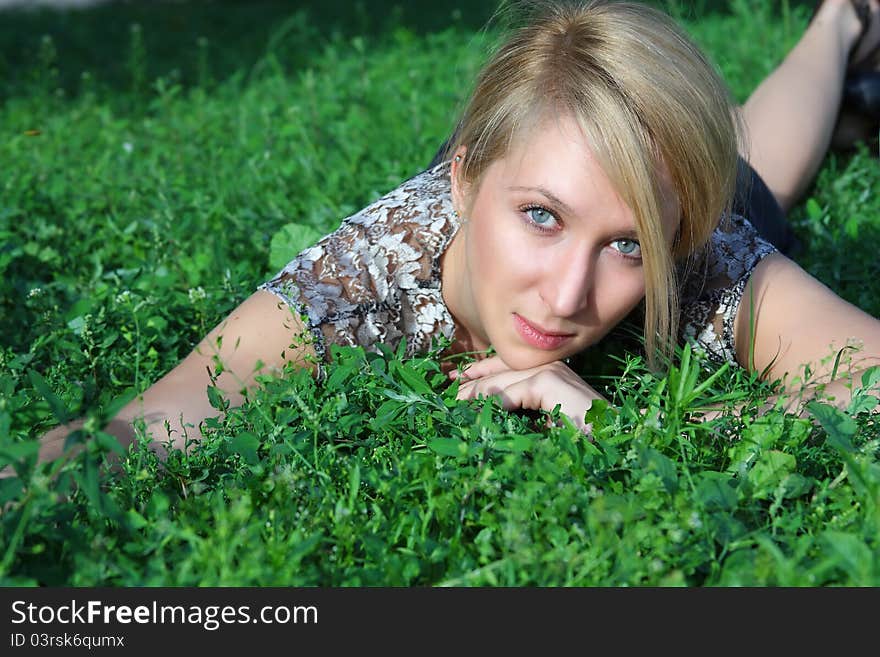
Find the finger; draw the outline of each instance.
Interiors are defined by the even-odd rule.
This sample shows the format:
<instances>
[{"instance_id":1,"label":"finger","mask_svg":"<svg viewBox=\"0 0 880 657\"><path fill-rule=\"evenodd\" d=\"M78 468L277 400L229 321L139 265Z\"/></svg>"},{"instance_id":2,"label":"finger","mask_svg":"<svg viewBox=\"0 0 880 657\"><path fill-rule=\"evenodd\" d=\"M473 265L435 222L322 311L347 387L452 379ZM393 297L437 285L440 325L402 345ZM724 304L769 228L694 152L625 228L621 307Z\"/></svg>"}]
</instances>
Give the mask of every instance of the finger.
<instances>
[{"instance_id":1,"label":"finger","mask_svg":"<svg viewBox=\"0 0 880 657\"><path fill-rule=\"evenodd\" d=\"M460 400L476 399L482 397L489 397L493 395L498 395L504 390L504 386L499 384L498 382L490 383L485 379L475 379L477 380L468 381L460 386L457 392L456 398Z\"/></svg>"},{"instance_id":2,"label":"finger","mask_svg":"<svg viewBox=\"0 0 880 657\"><path fill-rule=\"evenodd\" d=\"M523 409L530 410L553 410L544 408L544 397L540 388L536 384L534 376L524 379L512 382L494 393L499 397L505 410Z\"/></svg>"},{"instance_id":3,"label":"finger","mask_svg":"<svg viewBox=\"0 0 880 657\"><path fill-rule=\"evenodd\" d=\"M464 392L459 388L459 394L463 394L465 399L471 399L494 396L499 400L503 410L519 410L552 411L560 401L553 394L547 395L534 376L524 377L516 379L500 380L501 377L496 376L489 379L476 380L466 383Z\"/></svg>"},{"instance_id":4,"label":"finger","mask_svg":"<svg viewBox=\"0 0 880 657\"><path fill-rule=\"evenodd\" d=\"M500 393L510 386L523 381L528 381L537 389L545 388L554 389L561 387L583 387L591 394L596 394L584 381L575 375L566 367L557 361L532 368L521 370L511 369L506 366L495 363L490 363L487 368L490 372L482 374L480 369L466 371L464 375L469 375L467 379L460 378L459 398L474 398L481 394L486 396ZM483 364L477 363L474 368ZM500 371L492 371L502 367Z\"/></svg>"},{"instance_id":5,"label":"finger","mask_svg":"<svg viewBox=\"0 0 880 657\"><path fill-rule=\"evenodd\" d=\"M530 382L536 377L533 372L522 370L509 370L498 374L472 379L461 384L457 393L458 399L475 399L481 397L495 396L500 399L504 408L510 410L517 408L536 408L534 398L531 394L528 394ZM512 396L508 393L512 388L514 392Z\"/></svg>"},{"instance_id":6,"label":"finger","mask_svg":"<svg viewBox=\"0 0 880 657\"><path fill-rule=\"evenodd\" d=\"M453 379L472 379L489 376L512 370L499 356L494 355L467 365L463 370L454 370L448 375Z\"/></svg>"},{"instance_id":7,"label":"finger","mask_svg":"<svg viewBox=\"0 0 880 657\"><path fill-rule=\"evenodd\" d=\"M476 398L480 395L487 396L500 394L509 386L523 380L531 378L537 374L534 370L514 370L508 369L498 373L468 379L459 379L460 383L457 395L457 399L471 399Z\"/></svg>"},{"instance_id":8,"label":"finger","mask_svg":"<svg viewBox=\"0 0 880 657\"><path fill-rule=\"evenodd\" d=\"M504 410L515 410L519 409L541 411L551 413L559 404L561 413L565 414L584 434L591 435L592 426L584 422L586 412L591 407L594 400L604 398L579 379L574 385L559 376L558 372L545 369L529 373L525 371L512 370L495 376L472 380L461 385L458 392L458 399L472 399L493 396L497 398ZM547 421L548 426L553 423L548 415Z\"/></svg>"},{"instance_id":9,"label":"finger","mask_svg":"<svg viewBox=\"0 0 880 657\"><path fill-rule=\"evenodd\" d=\"M584 434L591 435L592 425L585 423L585 415L598 395L590 394L584 394L584 390L567 389L560 389L550 392L544 386L538 385L534 379L521 381L506 388L501 396L503 407L507 409L519 408L543 411L547 414L546 423L548 427L554 425L550 414L558 405L562 414L566 416Z\"/></svg>"}]
</instances>

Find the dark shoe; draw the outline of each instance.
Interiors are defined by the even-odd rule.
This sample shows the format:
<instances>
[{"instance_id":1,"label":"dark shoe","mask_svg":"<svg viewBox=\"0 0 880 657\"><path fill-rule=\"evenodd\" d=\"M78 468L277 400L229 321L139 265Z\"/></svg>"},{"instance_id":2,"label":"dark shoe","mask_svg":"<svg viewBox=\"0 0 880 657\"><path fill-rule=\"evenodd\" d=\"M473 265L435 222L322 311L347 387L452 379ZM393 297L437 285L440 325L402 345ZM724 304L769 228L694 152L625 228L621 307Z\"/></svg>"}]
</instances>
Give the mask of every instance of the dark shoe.
<instances>
[{"instance_id":1,"label":"dark shoe","mask_svg":"<svg viewBox=\"0 0 880 657\"><path fill-rule=\"evenodd\" d=\"M843 90L842 109L880 122L880 71L864 71L850 74L845 80Z\"/></svg>"}]
</instances>

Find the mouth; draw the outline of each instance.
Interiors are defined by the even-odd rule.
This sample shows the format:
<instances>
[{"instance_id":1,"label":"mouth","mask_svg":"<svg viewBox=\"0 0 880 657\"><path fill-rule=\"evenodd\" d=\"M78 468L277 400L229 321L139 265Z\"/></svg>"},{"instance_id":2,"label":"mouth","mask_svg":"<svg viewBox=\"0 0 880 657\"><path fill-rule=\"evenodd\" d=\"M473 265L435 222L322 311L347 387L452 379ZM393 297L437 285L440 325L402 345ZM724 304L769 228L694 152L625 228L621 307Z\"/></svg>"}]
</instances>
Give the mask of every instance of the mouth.
<instances>
[{"instance_id":1,"label":"mouth","mask_svg":"<svg viewBox=\"0 0 880 657\"><path fill-rule=\"evenodd\" d=\"M549 351L558 349L568 341L575 337L575 334L547 330L532 324L516 313L513 313L514 323L517 330L526 343L536 348Z\"/></svg>"}]
</instances>

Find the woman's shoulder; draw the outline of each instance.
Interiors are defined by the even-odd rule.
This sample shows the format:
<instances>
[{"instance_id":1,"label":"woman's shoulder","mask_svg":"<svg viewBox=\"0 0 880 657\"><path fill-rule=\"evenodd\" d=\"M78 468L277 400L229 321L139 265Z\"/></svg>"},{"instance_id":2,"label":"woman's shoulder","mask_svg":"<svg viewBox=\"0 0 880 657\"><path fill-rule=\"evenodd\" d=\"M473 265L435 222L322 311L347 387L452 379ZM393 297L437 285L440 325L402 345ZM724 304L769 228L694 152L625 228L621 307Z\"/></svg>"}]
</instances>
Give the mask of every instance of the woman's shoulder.
<instances>
[{"instance_id":1,"label":"woman's shoulder","mask_svg":"<svg viewBox=\"0 0 880 657\"><path fill-rule=\"evenodd\" d=\"M396 222L403 218L410 218L422 226L439 217L445 216L451 212L451 195L450 162L442 162L407 179L369 205L345 220L356 221L363 218L392 213Z\"/></svg>"},{"instance_id":2,"label":"woman's shoulder","mask_svg":"<svg viewBox=\"0 0 880 657\"><path fill-rule=\"evenodd\" d=\"M452 208L448 164L441 164L414 176L358 212L342 220L339 227L289 263L285 270L292 271L306 267L313 269L314 263L321 261L321 277L361 278L367 287L352 291L357 302L375 301L382 302L389 293L410 288L435 276L434 263L442 254L458 227Z\"/></svg>"},{"instance_id":3,"label":"woman's shoulder","mask_svg":"<svg viewBox=\"0 0 880 657\"><path fill-rule=\"evenodd\" d=\"M763 258L777 251L775 247L760 236L752 224L743 215L729 214L722 219L705 247L679 267L679 276L681 291L681 319L679 328L683 339L695 342L714 360L736 362L734 339L734 321L744 290L753 270Z\"/></svg>"},{"instance_id":4,"label":"woman's shoulder","mask_svg":"<svg viewBox=\"0 0 880 657\"><path fill-rule=\"evenodd\" d=\"M451 322L440 293L440 258L457 230L458 223L452 210L448 163L443 163L414 176L358 212L344 219L337 229L297 255L274 277L260 287L276 294L307 317L309 327L319 340L318 351L323 352L323 343L371 346L378 342L393 344L405 337L410 345L430 346L430 331L437 330L445 334L451 330Z\"/></svg>"},{"instance_id":5,"label":"woman's shoulder","mask_svg":"<svg viewBox=\"0 0 880 657\"><path fill-rule=\"evenodd\" d=\"M444 162L414 176L355 214L343 220L341 228L348 226L364 229L366 237L371 241L381 240L387 235L407 236L416 243L427 249L437 248L442 241L442 236L453 233L457 228L452 206L449 162Z\"/></svg>"},{"instance_id":6,"label":"woman's shoulder","mask_svg":"<svg viewBox=\"0 0 880 657\"><path fill-rule=\"evenodd\" d=\"M444 237L453 235L458 226L452 208L448 163L442 163L410 178L357 212L344 218L336 229L294 257L279 274L302 267L304 263L315 262L333 254L338 259L349 260L353 257L375 258L377 253L402 250L431 251L437 249L444 241Z\"/></svg>"},{"instance_id":7,"label":"woman's shoulder","mask_svg":"<svg viewBox=\"0 0 880 657\"><path fill-rule=\"evenodd\" d=\"M725 288L738 282L749 275L756 265L767 255L776 251L775 247L762 237L749 220L738 214L727 214L721 220L705 246L680 266L679 275L682 285L682 299L685 303L690 300L701 297L715 289Z\"/></svg>"}]
</instances>

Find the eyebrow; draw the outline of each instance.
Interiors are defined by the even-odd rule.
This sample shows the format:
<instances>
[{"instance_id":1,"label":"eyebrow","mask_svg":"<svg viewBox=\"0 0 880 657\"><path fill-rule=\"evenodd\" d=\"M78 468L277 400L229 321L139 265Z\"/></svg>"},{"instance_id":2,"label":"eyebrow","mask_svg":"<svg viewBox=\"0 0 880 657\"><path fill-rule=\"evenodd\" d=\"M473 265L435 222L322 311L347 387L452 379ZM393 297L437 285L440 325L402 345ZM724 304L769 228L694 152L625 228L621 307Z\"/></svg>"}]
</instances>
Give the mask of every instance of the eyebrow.
<instances>
[{"instance_id":1,"label":"eyebrow","mask_svg":"<svg viewBox=\"0 0 880 657\"><path fill-rule=\"evenodd\" d=\"M514 186L509 188L512 191L538 192L543 195L557 206L564 212L568 214L574 214L573 209L550 191L543 187Z\"/></svg>"},{"instance_id":2,"label":"eyebrow","mask_svg":"<svg viewBox=\"0 0 880 657\"><path fill-rule=\"evenodd\" d=\"M512 186L508 189L512 191L529 192L537 192L543 195L565 213L571 215L575 214L572 208L549 190L541 186L534 187L524 186ZM620 233L620 238L629 239L639 241L639 236L636 228L627 229Z\"/></svg>"}]
</instances>

